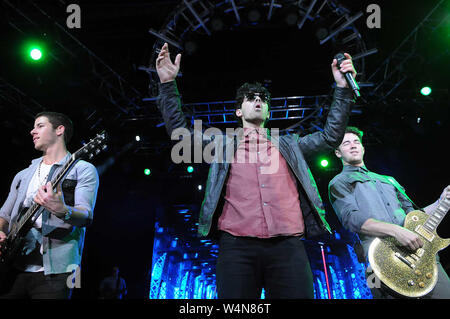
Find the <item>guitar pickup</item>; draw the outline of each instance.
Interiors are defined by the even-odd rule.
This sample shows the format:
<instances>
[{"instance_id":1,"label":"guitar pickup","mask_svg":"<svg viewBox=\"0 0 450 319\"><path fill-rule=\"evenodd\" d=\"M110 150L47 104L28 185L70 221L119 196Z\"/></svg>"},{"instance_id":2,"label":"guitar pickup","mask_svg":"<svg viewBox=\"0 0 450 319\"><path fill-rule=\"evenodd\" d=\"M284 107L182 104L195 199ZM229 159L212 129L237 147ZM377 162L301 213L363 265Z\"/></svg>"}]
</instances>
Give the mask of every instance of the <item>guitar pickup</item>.
<instances>
[{"instance_id":1,"label":"guitar pickup","mask_svg":"<svg viewBox=\"0 0 450 319\"><path fill-rule=\"evenodd\" d=\"M416 232L427 240L427 241L432 242L435 237L435 235L427 230L423 227L421 226L423 225L418 225L415 230L415 232Z\"/></svg>"}]
</instances>

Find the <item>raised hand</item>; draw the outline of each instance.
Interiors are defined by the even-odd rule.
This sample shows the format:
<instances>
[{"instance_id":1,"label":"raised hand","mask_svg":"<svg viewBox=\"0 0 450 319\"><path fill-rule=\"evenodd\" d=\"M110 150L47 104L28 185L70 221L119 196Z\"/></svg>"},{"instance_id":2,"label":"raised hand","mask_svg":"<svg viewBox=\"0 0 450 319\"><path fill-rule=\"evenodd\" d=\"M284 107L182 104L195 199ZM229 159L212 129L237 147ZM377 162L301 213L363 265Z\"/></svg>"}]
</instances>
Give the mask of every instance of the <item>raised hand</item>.
<instances>
[{"instance_id":1,"label":"raised hand","mask_svg":"<svg viewBox=\"0 0 450 319\"><path fill-rule=\"evenodd\" d=\"M156 69L161 83L169 82L175 80L176 77L180 68L181 54L178 54L175 59L174 63L170 60L170 56L167 42L165 43L162 48L156 60Z\"/></svg>"},{"instance_id":2,"label":"raised hand","mask_svg":"<svg viewBox=\"0 0 450 319\"><path fill-rule=\"evenodd\" d=\"M335 80L338 87L348 87L348 85L345 79L344 74L345 73L350 71L355 79L357 74L356 71L353 65L351 56L347 53L343 53L347 59L346 59L341 63L340 68L338 67L336 58L335 60L334 58L333 61L331 65L333 75Z\"/></svg>"}]
</instances>

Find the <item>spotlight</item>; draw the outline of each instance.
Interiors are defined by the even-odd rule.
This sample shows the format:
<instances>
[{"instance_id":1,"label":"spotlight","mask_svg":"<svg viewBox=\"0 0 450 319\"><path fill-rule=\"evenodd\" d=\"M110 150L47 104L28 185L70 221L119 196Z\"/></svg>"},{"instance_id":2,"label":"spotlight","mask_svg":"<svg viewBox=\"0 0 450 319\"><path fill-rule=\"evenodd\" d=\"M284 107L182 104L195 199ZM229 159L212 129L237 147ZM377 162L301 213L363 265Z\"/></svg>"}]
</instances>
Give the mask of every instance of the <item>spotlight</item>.
<instances>
[{"instance_id":1,"label":"spotlight","mask_svg":"<svg viewBox=\"0 0 450 319\"><path fill-rule=\"evenodd\" d=\"M428 96L432 91L430 87L426 86L424 87L422 87L420 91L421 94L425 96Z\"/></svg>"},{"instance_id":2,"label":"spotlight","mask_svg":"<svg viewBox=\"0 0 450 319\"><path fill-rule=\"evenodd\" d=\"M145 168L147 169L144 169L144 174L148 176L151 174L151 170L149 168Z\"/></svg>"},{"instance_id":3,"label":"spotlight","mask_svg":"<svg viewBox=\"0 0 450 319\"><path fill-rule=\"evenodd\" d=\"M321 159L320 162L321 167L325 168L328 167L329 163L330 162L326 159Z\"/></svg>"},{"instance_id":4,"label":"spotlight","mask_svg":"<svg viewBox=\"0 0 450 319\"><path fill-rule=\"evenodd\" d=\"M42 51L38 48L33 48L32 50L31 48L30 55L31 59L35 60L36 61L40 60L42 57Z\"/></svg>"},{"instance_id":5,"label":"spotlight","mask_svg":"<svg viewBox=\"0 0 450 319\"><path fill-rule=\"evenodd\" d=\"M187 172L190 173L191 173L195 170L194 169L192 166L188 166L187 168Z\"/></svg>"},{"instance_id":6,"label":"spotlight","mask_svg":"<svg viewBox=\"0 0 450 319\"><path fill-rule=\"evenodd\" d=\"M139 142L141 139L139 135L136 135L135 140Z\"/></svg>"}]
</instances>

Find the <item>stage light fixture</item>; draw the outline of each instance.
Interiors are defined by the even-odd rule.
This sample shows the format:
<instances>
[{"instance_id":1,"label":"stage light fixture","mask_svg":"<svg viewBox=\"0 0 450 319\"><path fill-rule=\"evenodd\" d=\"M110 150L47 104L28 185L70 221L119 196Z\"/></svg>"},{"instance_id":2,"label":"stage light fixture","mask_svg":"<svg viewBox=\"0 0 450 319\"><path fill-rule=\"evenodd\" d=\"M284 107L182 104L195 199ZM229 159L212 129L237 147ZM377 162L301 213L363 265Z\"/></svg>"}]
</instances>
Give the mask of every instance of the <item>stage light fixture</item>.
<instances>
[{"instance_id":1,"label":"stage light fixture","mask_svg":"<svg viewBox=\"0 0 450 319\"><path fill-rule=\"evenodd\" d=\"M190 173L191 173L195 170L194 169L192 166L188 166L187 168L187 172Z\"/></svg>"},{"instance_id":2,"label":"stage light fixture","mask_svg":"<svg viewBox=\"0 0 450 319\"><path fill-rule=\"evenodd\" d=\"M151 174L151 170L149 168L145 168L147 169L144 169L144 174L148 176Z\"/></svg>"},{"instance_id":3,"label":"stage light fixture","mask_svg":"<svg viewBox=\"0 0 450 319\"><path fill-rule=\"evenodd\" d=\"M326 159L321 159L320 162L321 167L325 168L328 167L329 163L330 162Z\"/></svg>"},{"instance_id":4,"label":"stage light fixture","mask_svg":"<svg viewBox=\"0 0 450 319\"><path fill-rule=\"evenodd\" d=\"M425 96L428 96L432 91L430 87L426 86L424 87L422 87L420 91L421 94Z\"/></svg>"},{"instance_id":5,"label":"stage light fixture","mask_svg":"<svg viewBox=\"0 0 450 319\"><path fill-rule=\"evenodd\" d=\"M35 61L37 61L41 59L42 57L42 51L38 48L32 48L29 53L30 57Z\"/></svg>"}]
</instances>

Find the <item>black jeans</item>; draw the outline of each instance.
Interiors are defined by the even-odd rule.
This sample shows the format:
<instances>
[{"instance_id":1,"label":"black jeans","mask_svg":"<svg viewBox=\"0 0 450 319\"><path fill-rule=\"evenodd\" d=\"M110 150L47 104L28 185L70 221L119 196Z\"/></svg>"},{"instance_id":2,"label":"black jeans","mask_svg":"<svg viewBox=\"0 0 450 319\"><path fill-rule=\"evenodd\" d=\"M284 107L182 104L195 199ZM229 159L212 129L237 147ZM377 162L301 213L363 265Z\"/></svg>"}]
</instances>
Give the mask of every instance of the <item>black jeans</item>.
<instances>
[{"instance_id":1,"label":"black jeans","mask_svg":"<svg viewBox=\"0 0 450 319\"><path fill-rule=\"evenodd\" d=\"M225 232L221 232L219 243L219 253L216 270L216 282L219 299L260 299L262 288L264 288L266 299L314 299L313 278L308 258L301 238L292 236L263 239L247 237L237 237Z\"/></svg>"},{"instance_id":2,"label":"black jeans","mask_svg":"<svg viewBox=\"0 0 450 319\"><path fill-rule=\"evenodd\" d=\"M25 272L11 271L8 275L8 279L2 284L4 285L1 290L0 299L70 299L72 291L67 284L67 279L70 273L56 274L46 275L42 272L38 272L34 273L30 272Z\"/></svg>"}]
</instances>

